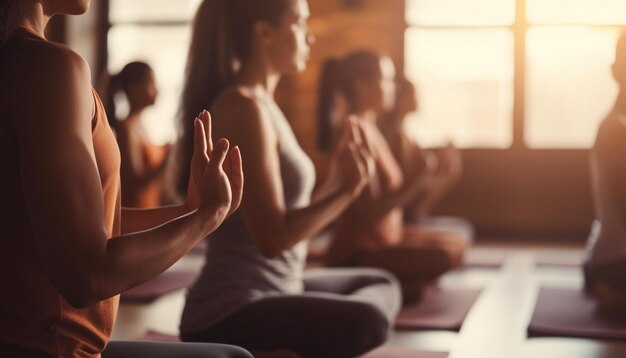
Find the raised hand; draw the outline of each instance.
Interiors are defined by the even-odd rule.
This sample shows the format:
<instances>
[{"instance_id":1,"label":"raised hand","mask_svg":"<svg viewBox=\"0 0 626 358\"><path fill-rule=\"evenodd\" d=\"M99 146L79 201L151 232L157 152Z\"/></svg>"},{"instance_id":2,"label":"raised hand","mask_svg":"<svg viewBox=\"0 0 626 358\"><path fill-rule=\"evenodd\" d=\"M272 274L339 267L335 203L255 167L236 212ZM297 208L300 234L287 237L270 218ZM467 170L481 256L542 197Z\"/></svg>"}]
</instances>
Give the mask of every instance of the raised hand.
<instances>
[{"instance_id":1,"label":"raised hand","mask_svg":"<svg viewBox=\"0 0 626 358\"><path fill-rule=\"evenodd\" d=\"M187 198L187 204L191 209L206 210L209 215L217 214L223 219L237 209L241 201L243 186L243 176L241 162L241 155L238 148L234 148L229 152L229 141L222 138L214 146L211 136L211 117L207 111L203 111L194 123L194 153L192 159L190 181Z\"/></svg>"},{"instance_id":2,"label":"raised hand","mask_svg":"<svg viewBox=\"0 0 626 358\"><path fill-rule=\"evenodd\" d=\"M352 191L355 195L359 194L369 181L375 168L370 152L363 140L361 130L358 126L353 118L346 118L339 142L332 156L331 160L329 180L335 180L341 183L344 188Z\"/></svg>"}]
</instances>

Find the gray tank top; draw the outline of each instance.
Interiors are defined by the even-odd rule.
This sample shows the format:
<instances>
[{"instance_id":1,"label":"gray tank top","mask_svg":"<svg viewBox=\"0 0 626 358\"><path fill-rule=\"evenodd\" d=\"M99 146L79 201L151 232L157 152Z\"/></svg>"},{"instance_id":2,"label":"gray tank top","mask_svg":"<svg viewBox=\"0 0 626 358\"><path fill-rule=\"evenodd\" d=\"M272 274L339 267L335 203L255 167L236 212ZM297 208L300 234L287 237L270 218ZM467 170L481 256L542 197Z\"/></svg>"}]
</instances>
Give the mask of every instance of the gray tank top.
<instances>
[{"instance_id":1,"label":"gray tank top","mask_svg":"<svg viewBox=\"0 0 626 358\"><path fill-rule=\"evenodd\" d=\"M248 303L270 295L291 294L303 293L302 277L307 251L308 240L304 240L275 258L269 259L263 256L251 238L239 210L229 218L209 237L205 263L200 276L188 292L181 322L181 332L185 334L198 332L211 326ZM254 98L267 118L271 120L279 141L280 174L282 179L285 209L292 210L308 206L315 181L315 169L310 159L300 147L290 126L283 114L274 102L251 89L244 87L238 89Z\"/></svg>"}]
</instances>

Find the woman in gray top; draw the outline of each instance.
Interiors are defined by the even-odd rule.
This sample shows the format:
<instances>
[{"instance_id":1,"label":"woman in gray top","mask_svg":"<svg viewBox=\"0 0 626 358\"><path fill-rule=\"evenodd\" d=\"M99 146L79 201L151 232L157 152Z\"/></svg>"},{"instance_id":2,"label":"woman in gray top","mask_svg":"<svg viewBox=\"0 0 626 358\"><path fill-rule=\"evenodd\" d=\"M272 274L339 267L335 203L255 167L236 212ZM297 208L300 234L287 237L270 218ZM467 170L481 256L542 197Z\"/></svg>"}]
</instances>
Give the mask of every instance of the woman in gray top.
<instances>
[{"instance_id":1,"label":"woman in gray top","mask_svg":"<svg viewBox=\"0 0 626 358\"><path fill-rule=\"evenodd\" d=\"M234 343L255 351L286 349L303 356L326 357L343 357L359 355L383 343L400 304L398 284L388 273L373 269L331 269L303 272L308 239L329 224L356 198L367 183L370 156L361 142L360 130L354 120L346 121L342 141L332 158L329 178L314 192L315 174L313 164L300 147L286 119L272 97L281 75L302 71L309 55L309 45L314 41L306 25L309 12L306 0L204 0L196 17L187 69L182 118L210 104L217 119L213 127L217 135L226 137L239 148L246 159L244 167L247 182L240 210L228 219L209 241L206 262L201 275L189 292L182 318L181 331L183 340ZM189 143L191 133L189 123L184 123L184 145Z\"/></svg>"}]
</instances>

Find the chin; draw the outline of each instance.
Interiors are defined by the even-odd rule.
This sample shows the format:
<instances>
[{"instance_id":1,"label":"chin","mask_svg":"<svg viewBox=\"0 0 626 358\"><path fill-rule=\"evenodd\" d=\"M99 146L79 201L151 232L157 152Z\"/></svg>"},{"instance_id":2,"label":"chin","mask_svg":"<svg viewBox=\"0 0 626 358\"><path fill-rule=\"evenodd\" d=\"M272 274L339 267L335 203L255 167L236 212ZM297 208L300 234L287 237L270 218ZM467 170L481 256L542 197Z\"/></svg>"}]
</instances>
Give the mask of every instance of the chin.
<instances>
[{"instance_id":1,"label":"chin","mask_svg":"<svg viewBox=\"0 0 626 358\"><path fill-rule=\"evenodd\" d=\"M72 3L70 4L72 5L68 4L68 8L66 12L64 12L65 14L70 15L79 15L83 14L87 12L90 6L90 0L78 0L70 2Z\"/></svg>"}]
</instances>

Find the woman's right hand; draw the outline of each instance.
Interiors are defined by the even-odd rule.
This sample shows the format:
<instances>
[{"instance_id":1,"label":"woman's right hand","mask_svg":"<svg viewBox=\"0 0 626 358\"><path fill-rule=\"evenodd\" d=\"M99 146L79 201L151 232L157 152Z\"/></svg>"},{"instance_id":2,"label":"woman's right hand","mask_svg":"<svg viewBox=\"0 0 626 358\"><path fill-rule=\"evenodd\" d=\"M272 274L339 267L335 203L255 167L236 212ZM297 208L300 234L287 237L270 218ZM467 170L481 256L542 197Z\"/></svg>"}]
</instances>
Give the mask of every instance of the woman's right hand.
<instances>
[{"instance_id":1,"label":"woman's right hand","mask_svg":"<svg viewBox=\"0 0 626 358\"><path fill-rule=\"evenodd\" d=\"M238 146L229 151L229 141L223 138L213 146L211 135L211 117L207 111L203 111L194 123L194 152L191 164L191 176L188 200L192 206L197 206L198 210L210 216L217 215L219 220L223 220L238 208L241 201L243 190L243 175L241 157Z\"/></svg>"}]
</instances>

